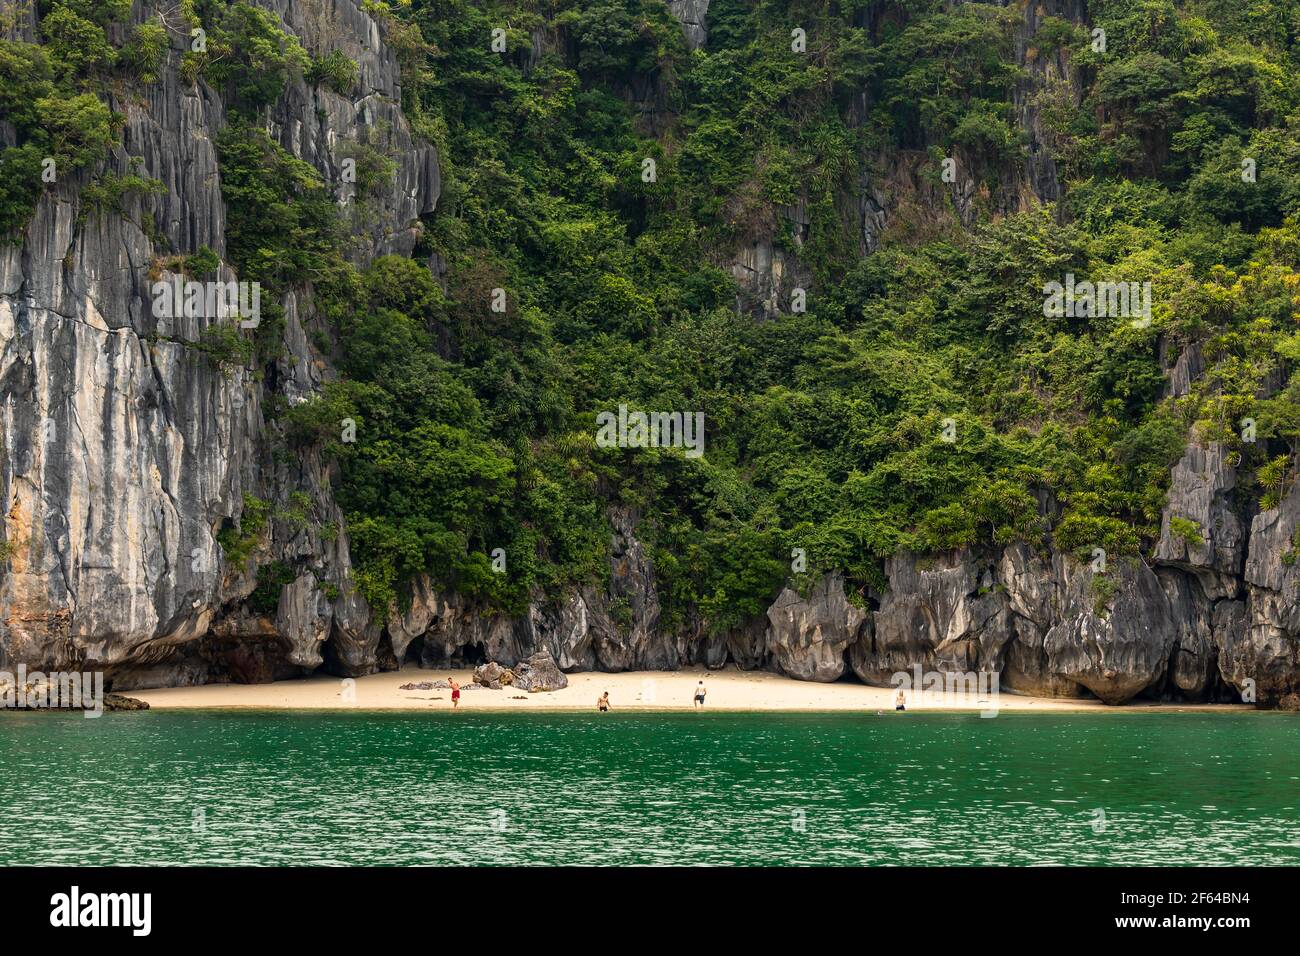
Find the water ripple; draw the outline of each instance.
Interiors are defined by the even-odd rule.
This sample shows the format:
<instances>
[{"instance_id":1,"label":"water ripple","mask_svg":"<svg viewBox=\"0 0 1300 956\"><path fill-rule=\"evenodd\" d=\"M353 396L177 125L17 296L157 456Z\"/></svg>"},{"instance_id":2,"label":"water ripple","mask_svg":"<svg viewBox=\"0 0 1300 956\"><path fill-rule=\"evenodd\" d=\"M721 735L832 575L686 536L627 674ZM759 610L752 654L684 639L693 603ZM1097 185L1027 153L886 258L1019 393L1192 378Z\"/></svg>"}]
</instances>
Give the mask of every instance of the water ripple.
<instances>
[{"instance_id":1,"label":"water ripple","mask_svg":"<svg viewBox=\"0 0 1300 956\"><path fill-rule=\"evenodd\" d=\"M832 714L346 714L147 712L94 720L54 714L0 716L0 769L8 786L0 811L0 864L787 864L791 865L1074 864L1294 864L1300 861L1295 782L1300 776L1300 720L1271 714L1002 715L996 721L958 714L887 716Z\"/></svg>"}]
</instances>

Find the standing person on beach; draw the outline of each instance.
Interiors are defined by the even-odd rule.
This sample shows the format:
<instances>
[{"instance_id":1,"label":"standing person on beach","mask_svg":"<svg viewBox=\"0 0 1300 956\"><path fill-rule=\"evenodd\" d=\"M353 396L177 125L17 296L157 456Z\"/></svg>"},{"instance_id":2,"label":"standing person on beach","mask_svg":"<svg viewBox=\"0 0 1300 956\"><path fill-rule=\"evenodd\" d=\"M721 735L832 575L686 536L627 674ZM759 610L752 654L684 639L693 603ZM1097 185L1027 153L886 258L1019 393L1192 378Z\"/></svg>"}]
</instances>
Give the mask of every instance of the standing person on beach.
<instances>
[{"instance_id":1,"label":"standing person on beach","mask_svg":"<svg viewBox=\"0 0 1300 956\"><path fill-rule=\"evenodd\" d=\"M449 677L448 682L453 695L451 697L453 710L458 708L460 697L460 685L455 681L454 677Z\"/></svg>"},{"instance_id":2,"label":"standing person on beach","mask_svg":"<svg viewBox=\"0 0 1300 956\"><path fill-rule=\"evenodd\" d=\"M703 680L700 680L695 690L694 697L694 705L696 709L700 708L704 705L706 693L706 689Z\"/></svg>"},{"instance_id":3,"label":"standing person on beach","mask_svg":"<svg viewBox=\"0 0 1300 956\"><path fill-rule=\"evenodd\" d=\"M896 711L905 711L905 696L903 690L900 688L896 696L896 708L895 706Z\"/></svg>"},{"instance_id":4,"label":"standing person on beach","mask_svg":"<svg viewBox=\"0 0 1300 956\"><path fill-rule=\"evenodd\" d=\"M610 708L609 695L607 690L597 701L598 712L607 712Z\"/></svg>"}]
</instances>

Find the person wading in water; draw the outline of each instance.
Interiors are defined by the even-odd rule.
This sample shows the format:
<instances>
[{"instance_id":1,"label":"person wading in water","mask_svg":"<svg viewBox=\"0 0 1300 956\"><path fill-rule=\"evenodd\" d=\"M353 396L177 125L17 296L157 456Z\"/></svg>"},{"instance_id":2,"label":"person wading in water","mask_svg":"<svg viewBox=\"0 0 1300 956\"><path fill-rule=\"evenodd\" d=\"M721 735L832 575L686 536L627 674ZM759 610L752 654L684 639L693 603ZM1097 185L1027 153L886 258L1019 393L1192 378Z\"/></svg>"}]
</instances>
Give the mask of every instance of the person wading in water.
<instances>
[{"instance_id":1,"label":"person wading in water","mask_svg":"<svg viewBox=\"0 0 1300 956\"><path fill-rule=\"evenodd\" d=\"M602 694L602 695L597 702L598 711L603 712L607 712L610 708L609 695L607 691Z\"/></svg>"}]
</instances>

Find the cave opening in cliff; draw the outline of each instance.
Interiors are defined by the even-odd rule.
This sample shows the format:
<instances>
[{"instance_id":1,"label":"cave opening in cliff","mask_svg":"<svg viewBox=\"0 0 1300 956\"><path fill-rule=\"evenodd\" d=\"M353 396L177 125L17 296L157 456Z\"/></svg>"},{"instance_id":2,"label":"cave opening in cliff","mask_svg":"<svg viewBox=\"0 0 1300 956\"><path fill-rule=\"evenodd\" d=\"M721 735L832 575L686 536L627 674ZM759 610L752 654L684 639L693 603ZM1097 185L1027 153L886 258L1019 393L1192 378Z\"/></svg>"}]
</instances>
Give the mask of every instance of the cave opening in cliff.
<instances>
[{"instance_id":1,"label":"cave opening in cliff","mask_svg":"<svg viewBox=\"0 0 1300 956\"><path fill-rule=\"evenodd\" d=\"M466 667L475 667L489 662L489 658L482 643L468 643L460 646L451 657L449 663L455 666Z\"/></svg>"},{"instance_id":2,"label":"cave opening in cliff","mask_svg":"<svg viewBox=\"0 0 1300 956\"><path fill-rule=\"evenodd\" d=\"M420 635L412 640L406 647L402 660L399 662L401 666L412 664L418 667L421 666L425 643L424 636Z\"/></svg>"},{"instance_id":3,"label":"cave opening in cliff","mask_svg":"<svg viewBox=\"0 0 1300 956\"><path fill-rule=\"evenodd\" d=\"M406 649L401 662L402 666L412 665L424 668L472 668L488 662L490 658L484 645L476 642L458 646L451 653L447 653L447 647L435 641L429 641L422 635L412 640Z\"/></svg>"}]
</instances>

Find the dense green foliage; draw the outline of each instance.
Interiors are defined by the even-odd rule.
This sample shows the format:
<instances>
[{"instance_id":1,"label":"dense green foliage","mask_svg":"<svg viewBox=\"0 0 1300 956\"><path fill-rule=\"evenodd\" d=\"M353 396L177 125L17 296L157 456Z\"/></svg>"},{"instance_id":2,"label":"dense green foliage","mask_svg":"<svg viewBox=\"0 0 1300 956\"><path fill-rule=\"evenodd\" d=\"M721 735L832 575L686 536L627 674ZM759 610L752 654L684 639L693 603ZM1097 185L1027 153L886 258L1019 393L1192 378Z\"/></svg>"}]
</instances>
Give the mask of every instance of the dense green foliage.
<instances>
[{"instance_id":1,"label":"dense green foliage","mask_svg":"<svg viewBox=\"0 0 1300 956\"><path fill-rule=\"evenodd\" d=\"M303 75L310 65L310 58L297 39L282 28L276 14L242 1L226 5L209 2L202 7L213 10L205 50L187 52L187 67L193 76L201 75L224 91L233 109L251 112L276 101L289 78Z\"/></svg>"},{"instance_id":2,"label":"dense green foliage","mask_svg":"<svg viewBox=\"0 0 1300 956\"><path fill-rule=\"evenodd\" d=\"M414 573L517 612L532 594L606 576L610 504L637 510L670 621L696 610L710 627L725 628L763 610L791 573L791 549L807 550L806 581L836 567L861 591L882 584L882 559L902 548L925 552L1022 540L1086 552L1142 553L1156 536L1170 470L1189 438L1227 441L1241 456L1245 491L1269 508L1293 481L1300 440L1300 275L1300 2L1291 0L1092 0L1088 26L1043 17L1022 58L1023 7L933 0L712 0L706 48L692 52L662 1L365 0L403 68L403 105L415 131L439 147L444 189L413 259L387 257L356 270L330 185L272 141L254 117L298 76L346 94L357 82L356 66L340 54L309 56L273 15L248 3L200 0L188 7L210 35L207 54L186 54L186 75L219 86L237 117L219 137L231 265L275 292L310 284L317 309L312 337L342 374L313 401L282 410L286 438L336 457L358 587L381 610ZM144 74L155 68L149 32L136 31L129 54L103 45L83 4L65 2L48 47L0 46L0 105L21 135L3 164L31 164L57 136L68 161L93 161L108 129L77 85L128 63ZM810 270L807 309L764 321L737 309L736 250L769 240ZM598 449L594 416L623 404L646 410L703 411L707 428L703 458L674 449ZM1044 314L1044 286L1067 276L1151 284L1151 320ZM1206 370L1185 396L1167 397L1164 369L1189 342L1199 344ZM888 228L870 253L861 238L864 182L893 198ZM1051 158L1065 195L1043 208L1027 200L1031 164ZM358 143L359 196L381 188L392 173L391 158ZM1028 88L1044 133L1035 158L1015 99ZM271 359L281 326L265 295L258 356ZM973 185L961 210L940 170L949 157ZM0 175L0 221L32 199ZM1079 89L1034 67L1048 58L1070 66ZM1182 518L1172 531L1193 544L1202 531ZM505 575L490 568L494 548L508 555ZM806 50L792 48L793 28L806 30ZM248 534L229 530L231 547L245 549ZM491 49L496 28L505 30L506 52Z\"/></svg>"},{"instance_id":3,"label":"dense green foliage","mask_svg":"<svg viewBox=\"0 0 1300 956\"><path fill-rule=\"evenodd\" d=\"M415 571L516 609L531 590L602 575L606 503L632 504L643 515L670 617L696 608L713 628L761 611L790 574L790 549L806 548L810 574L839 567L860 585L881 583L881 558L902 549L930 551L1024 539L1081 551L1140 552L1156 536L1170 469L1190 436L1237 445L1267 507L1291 478L1300 430L1295 360L1300 140L1294 33L1269 24L1298 21L1296 3L1115 2L1091 5L1108 49L1095 51L1091 29L1047 18L1022 66L1014 58L1019 8L915 2L835 5L714 0L706 50L688 52L678 26L654 0L529 5L417 1L372 7L403 54L407 114L442 150L445 192L424 244L449 264L446 295L412 264L387 259L349 282L333 318L345 379L293 415L298 441L322 440L341 460L363 589L375 601ZM1085 83L1081 102L1050 81L1037 92L1050 152L1068 189L1059 205L1004 216L1007 185L1029 160L1011 97L1036 57L1068 57ZM766 322L738 313L727 265L736 247L762 238L797 252L815 275L807 311ZM704 411L708 451L694 460L675 450L594 448L594 414L618 406ZM1067 275L1152 283L1152 319L1044 316L1044 285ZM852 197L862 176L896 184L901 169L916 169L922 181L873 254L862 254ZM1208 369L1186 397L1167 398L1158 347L1200 342ZM962 228L940 184L939 159L954 154L972 172L979 226ZM484 573L491 547L511 556L507 576ZM541 61L527 69L534 30L547 39ZM491 29L507 26L507 54L491 52ZM807 30L807 53L791 51L792 23ZM807 213L804 230L780 211L795 202ZM504 315L488 308L496 287L509 291ZM338 441L343 418L357 422L356 443ZM1263 385L1279 374L1286 388L1265 399ZM1256 420L1257 441L1241 442L1245 418ZM1200 531L1186 521L1173 531L1194 542ZM1241 176L1243 157L1255 159L1255 182ZM644 158L656 160L655 181L642 179Z\"/></svg>"},{"instance_id":4,"label":"dense green foliage","mask_svg":"<svg viewBox=\"0 0 1300 956\"><path fill-rule=\"evenodd\" d=\"M48 0L39 4L41 44L0 38L0 121L12 126L12 141L0 150L0 241L13 241L17 231L28 223L42 190L51 183L98 165L118 142L122 118L110 110L102 96L106 84L129 80L154 82L166 52L166 32L159 21L148 21L125 30L128 40L116 47L109 39L109 27L126 25L131 13L131 0ZM103 183L101 192L119 189L122 183Z\"/></svg>"},{"instance_id":5,"label":"dense green foliage","mask_svg":"<svg viewBox=\"0 0 1300 956\"><path fill-rule=\"evenodd\" d=\"M1300 431L1295 364L1297 95L1289 41L1240 20L1221 36L1204 26L1213 10L1152 3L1097 13L1114 55L1099 56L1082 27L1048 21L1035 39L1043 54L1073 57L1092 81L1081 104L1062 108L1058 90L1043 91L1053 157L1070 182L1060 207L998 216L998 186L1026 157L1010 94L1025 72L1013 62L1015 14L979 5L904 4L873 37L843 12L726 0L711 5L708 50L691 53L659 3L630 1L535 11L452 2L371 5L403 57L408 114L442 150L445 195L424 244L449 264L446 292L413 262L384 258L360 276L338 263L320 289L343 379L288 417L293 441L323 443L340 461L360 587L381 605L415 572L517 611L531 593L603 574L609 502L641 511L671 618L694 608L715 628L761 611L788 577L791 548L807 549L810 575L838 567L860 584L878 584L884 555L1022 540L1135 553L1155 536L1169 471L1189 436L1238 443L1268 507L1289 479ZM932 161L955 149L982 180L983 225L964 230L948 208L902 210L878 251L864 256L842 199L863 174L884 178L918 152ZM727 261L737 245L763 238L797 251L816 277L808 311L765 323L736 312ZM593 445L594 414L618 406L705 411L708 453L698 460L668 449L600 450ZM1044 316L1043 285L1070 273L1152 283L1153 321ZM1209 369L1186 397L1167 399L1157 349L1201 342ZM562 39L529 70L532 31ZM809 227L796 237L780 209L799 201ZM808 29L807 54L790 51L790 22ZM491 574L488 554L499 546L510 556L507 575ZM491 29L508 22L506 55L490 50ZM1261 400L1265 380L1282 372L1286 389ZM1257 181L1239 177L1241 156L1255 158ZM1244 418L1256 420L1257 442L1239 442ZM495 288L508 290L504 314L488 305ZM1200 531L1184 521L1173 531L1194 542Z\"/></svg>"}]
</instances>

